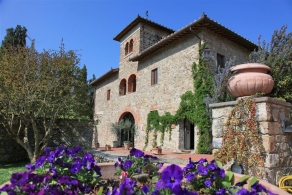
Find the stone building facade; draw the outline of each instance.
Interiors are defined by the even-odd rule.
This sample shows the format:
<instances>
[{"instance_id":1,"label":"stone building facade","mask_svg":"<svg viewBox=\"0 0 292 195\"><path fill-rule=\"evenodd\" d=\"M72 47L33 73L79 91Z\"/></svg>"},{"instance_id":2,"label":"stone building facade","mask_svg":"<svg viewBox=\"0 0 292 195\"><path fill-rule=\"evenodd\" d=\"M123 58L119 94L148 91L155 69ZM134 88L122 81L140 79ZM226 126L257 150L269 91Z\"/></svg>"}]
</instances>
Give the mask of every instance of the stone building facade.
<instances>
[{"instance_id":1,"label":"stone building facade","mask_svg":"<svg viewBox=\"0 0 292 195\"><path fill-rule=\"evenodd\" d=\"M115 134L111 131L111 124L119 121L124 118L132 118L133 123L135 123L135 134L131 137L135 147L143 149L146 135L147 117L148 113L156 109L161 116L165 111L174 114L179 107L181 99L181 95L188 91L193 91L192 64L198 61L198 52L201 44L205 43L207 47L204 53L210 57L209 61L215 73L219 65L223 66L226 61L235 56L239 63L246 62L251 51L255 49L256 45L225 27L207 17L204 13L198 20L177 31L172 30L161 25L139 16L123 29L113 40L120 41L120 60L119 67L111 70L90 84L95 87L95 101L94 110L95 118L98 122L95 133L95 141L98 141L102 147L107 144L112 145L114 141L119 141L121 146L123 139ZM171 151L190 150L195 150L198 138L196 125L185 120L173 127L171 141L166 134L163 146L163 150ZM149 137L149 144L146 150L150 150L151 146L152 134Z\"/></svg>"}]
</instances>

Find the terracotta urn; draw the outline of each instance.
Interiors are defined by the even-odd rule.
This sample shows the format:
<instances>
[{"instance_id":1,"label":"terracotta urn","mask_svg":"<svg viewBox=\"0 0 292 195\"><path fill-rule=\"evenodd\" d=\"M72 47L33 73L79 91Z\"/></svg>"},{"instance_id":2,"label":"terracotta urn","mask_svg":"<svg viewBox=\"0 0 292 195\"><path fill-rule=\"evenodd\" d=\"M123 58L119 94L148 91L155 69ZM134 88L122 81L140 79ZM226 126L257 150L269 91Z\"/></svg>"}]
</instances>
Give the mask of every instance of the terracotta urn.
<instances>
[{"instance_id":1,"label":"terracotta urn","mask_svg":"<svg viewBox=\"0 0 292 195\"><path fill-rule=\"evenodd\" d=\"M254 95L257 93L261 93L268 94L272 91L274 84L273 78L267 73L271 70L267 65L258 63L246 63L248 64L243 64L237 65L233 67L230 69L233 75L228 81L227 88L228 92L235 98Z\"/></svg>"}]
</instances>

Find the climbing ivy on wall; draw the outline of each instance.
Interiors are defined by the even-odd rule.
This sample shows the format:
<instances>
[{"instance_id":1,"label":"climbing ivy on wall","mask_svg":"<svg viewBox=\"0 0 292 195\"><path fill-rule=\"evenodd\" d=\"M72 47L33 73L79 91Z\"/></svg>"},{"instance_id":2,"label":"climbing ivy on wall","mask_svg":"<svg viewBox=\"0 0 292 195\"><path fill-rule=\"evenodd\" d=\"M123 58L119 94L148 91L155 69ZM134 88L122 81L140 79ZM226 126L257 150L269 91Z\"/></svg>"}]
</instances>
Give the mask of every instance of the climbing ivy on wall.
<instances>
[{"instance_id":1,"label":"climbing ivy on wall","mask_svg":"<svg viewBox=\"0 0 292 195\"><path fill-rule=\"evenodd\" d=\"M162 133L161 138L161 145L163 145L164 135L165 131L169 131L171 140L171 124L177 124L179 120L188 119L191 123L196 124L199 130L200 135L197 147L198 153L204 153L202 154L210 153L212 148L211 147L212 138L211 131L211 120L207 110L207 106L204 102L204 98L208 95L208 96L212 96L213 86L213 78L210 69L209 64L204 60L203 56L203 52L206 46L203 43L199 49L199 57L198 64L194 62L192 66L192 71L194 82L194 86L195 92L188 91L181 96L181 100L179 108L176 112L176 114L172 115L167 111L163 116L159 116L158 111L152 111L148 114L147 121L147 125L145 143L144 149L148 146L149 132L154 130L153 137L152 147L157 146L157 134L159 131Z\"/></svg>"},{"instance_id":2,"label":"climbing ivy on wall","mask_svg":"<svg viewBox=\"0 0 292 195\"><path fill-rule=\"evenodd\" d=\"M212 138L211 129L211 121L210 116L208 113L207 106L204 102L204 99L207 95L212 96L213 86L213 77L210 71L209 65L204 59L203 53L206 45L202 44L199 50L199 60L198 64L194 62L193 65L192 70L194 82L194 89L195 89L193 97L194 104L193 117L193 123L196 124L199 130L199 139L197 147L198 153L210 153L212 148L211 147Z\"/></svg>"},{"instance_id":3,"label":"climbing ivy on wall","mask_svg":"<svg viewBox=\"0 0 292 195\"><path fill-rule=\"evenodd\" d=\"M158 132L162 133L161 134L160 142L162 146L163 144L165 133L165 132L169 132L169 140L171 140L171 125L175 123L175 117L168 112L165 112L164 115L160 116L157 110L154 110L149 113L147 117L147 121L146 134L144 151L147 146L149 141L149 132L152 131L153 131L153 137L152 146L154 149L157 145L157 140Z\"/></svg>"}]
</instances>

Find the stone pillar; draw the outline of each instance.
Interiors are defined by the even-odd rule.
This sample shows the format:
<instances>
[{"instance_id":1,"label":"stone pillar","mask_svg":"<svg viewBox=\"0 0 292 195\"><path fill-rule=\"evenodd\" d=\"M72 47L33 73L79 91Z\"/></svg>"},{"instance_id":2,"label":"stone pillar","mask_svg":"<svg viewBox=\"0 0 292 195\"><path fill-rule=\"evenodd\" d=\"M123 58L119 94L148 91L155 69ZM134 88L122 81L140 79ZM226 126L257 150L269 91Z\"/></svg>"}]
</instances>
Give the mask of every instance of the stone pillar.
<instances>
[{"instance_id":1,"label":"stone pillar","mask_svg":"<svg viewBox=\"0 0 292 195\"><path fill-rule=\"evenodd\" d=\"M256 106L256 119L258 123L259 133L262 138L266 158L264 167L259 167L260 173L260 179L264 180L277 186L278 181L283 175L292 174L292 132L284 132L285 128L285 121L290 121L290 114L292 105L289 103L277 100L272 98L266 97L261 97L259 98L255 98ZM213 151L220 149L222 142L222 133L223 127L232 109L237 103L237 101L230 101L221 103L211 104L210 107L212 110L212 124L213 146Z\"/></svg>"}]
</instances>

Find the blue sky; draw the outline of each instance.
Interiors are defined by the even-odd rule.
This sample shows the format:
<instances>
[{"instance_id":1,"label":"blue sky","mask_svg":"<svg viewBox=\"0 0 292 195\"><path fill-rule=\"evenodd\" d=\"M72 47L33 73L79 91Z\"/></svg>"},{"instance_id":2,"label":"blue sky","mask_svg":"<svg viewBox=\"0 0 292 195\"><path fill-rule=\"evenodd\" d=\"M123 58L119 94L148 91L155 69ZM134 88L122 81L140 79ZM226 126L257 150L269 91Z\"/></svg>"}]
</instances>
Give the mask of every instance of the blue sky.
<instances>
[{"instance_id":1,"label":"blue sky","mask_svg":"<svg viewBox=\"0 0 292 195\"><path fill-rule=\"evenodd\" d=\"M118 33L139 15L143 17L148 9L148 19L174 30L179 30L200 17L203 11L209 17L255 43L258 43L258 36L261 35L263 40L270 42L271 35L275 29L279 29L284 25L288 25L288 32L292 32L292 0L0 0L0 39L1 42L6 34L6 29L11 27L15 28L18 24L27 28L29 37L36 40L36 48L41 51L43 49L58 49L63 38L65 45L65 49L77 50L81 60L81 67L85 64L88 70L88 80L94 73L97 78L111 69L119 66L119 42L112 40Z\"/></svg>"}]
</instances>

